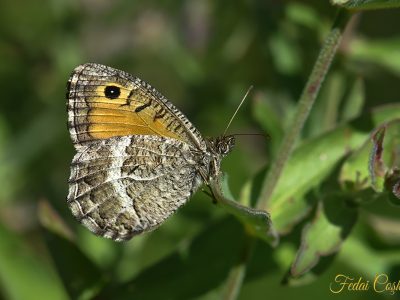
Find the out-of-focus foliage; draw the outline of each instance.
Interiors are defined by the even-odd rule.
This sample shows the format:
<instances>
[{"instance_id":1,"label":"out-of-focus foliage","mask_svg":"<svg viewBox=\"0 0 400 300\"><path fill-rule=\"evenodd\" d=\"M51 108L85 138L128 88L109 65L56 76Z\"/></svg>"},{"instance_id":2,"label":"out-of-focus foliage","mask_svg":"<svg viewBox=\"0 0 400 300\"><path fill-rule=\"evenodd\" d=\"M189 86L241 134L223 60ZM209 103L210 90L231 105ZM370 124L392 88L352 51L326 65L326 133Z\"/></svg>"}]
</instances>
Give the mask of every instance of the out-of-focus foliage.
<instances>
[{"instance_id":1,"label":"out-of-focus foliage","mask_svg":"<svg viewBox=\"0 0 400 300\"><path fill-rule=\"evenodd\" d=\"M243 256L249 238L242 224L230 217L204 193L198 192L188 204L156 231L133 239L126 243L117 243L94 236L74 220L66 205L69 165L74 152L66 126L65 85L70 73L76 65L87 62L96 62L122 69L149 82L180 108L205 136L214 136L222 133L230 117L249 86L255 87L230 129L230 133L266 133L271 137L239 136L235 151L223 161L223 170L229 174L229 186L233 196L248 206L257 198L263 176L279 150L279 145L324 38L333 22L336 10L328 1L232 1L228 4L220 1L196 0L174 1L81 1L59 0L21 1L4 0L0 6L0 283L0 299L218 299L223 293L228 276ZM386 273L393 282L399 280L400 247L399 169L400 165L399 136L400 94L399 10L370 10L354 17L349 25L335 60L286 169L269 204L272 220L281 239L276 249L261 240L256 241L238 299L298 299L321 298L331 294L329 287L338 273L373 281L375 274ZM342 299L386 298L390 293L375 293L372 288L365 293L345 291L338 295ZM370 138L379 128L387 129L382 141ZM384 172L375 169L381 158ZM376 151L382 144L384 149L380 158Z\"/></svg>"},{"instance_id":2,"label":"out-of-focus foliage","mask_svg":"<svg viewBox=\"0 0 400 300\"><path fill-rule=\"evenodd\" d=\"M348 9L359 11L359 10L378 9L392 8L396 8L400 7L400 1L398 0L345 0L331 0L332 5L337 5L345 8Z\"/></svg>"}]
</instances>

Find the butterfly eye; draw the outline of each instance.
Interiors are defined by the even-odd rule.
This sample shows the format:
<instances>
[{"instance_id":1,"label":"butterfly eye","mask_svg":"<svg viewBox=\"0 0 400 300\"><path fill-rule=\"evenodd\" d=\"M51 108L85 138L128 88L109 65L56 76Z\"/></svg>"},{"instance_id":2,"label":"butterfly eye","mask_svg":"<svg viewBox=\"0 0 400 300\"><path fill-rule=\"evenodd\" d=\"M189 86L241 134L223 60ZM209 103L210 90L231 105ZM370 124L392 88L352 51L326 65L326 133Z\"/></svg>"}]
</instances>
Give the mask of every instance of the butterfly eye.
<instances>
[{"instance_id":1,"label":"butterfly eye","mask_svg":"<svg viewBox=\"0 0 400 300\"><path fill-rule=\"evenodd\" d=\"M119 87L111 85L105 87L104 92L105 96L110 99L114 99L119 97L121 92Z\"/></svg>"}]
</instances>

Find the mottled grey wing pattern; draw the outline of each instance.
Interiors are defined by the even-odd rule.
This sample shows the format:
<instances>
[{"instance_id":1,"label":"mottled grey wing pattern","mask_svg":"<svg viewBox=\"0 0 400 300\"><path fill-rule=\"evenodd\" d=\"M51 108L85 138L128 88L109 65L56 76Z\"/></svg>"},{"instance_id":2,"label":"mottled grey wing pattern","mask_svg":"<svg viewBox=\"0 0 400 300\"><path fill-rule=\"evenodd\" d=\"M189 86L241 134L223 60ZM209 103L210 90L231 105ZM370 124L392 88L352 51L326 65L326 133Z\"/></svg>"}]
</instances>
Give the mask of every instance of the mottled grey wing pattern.
<instances>
[{"instance_id":1,"label":"mottled grey wing pattern","mask_svg":"<svg viewBox=\"0 0 400 300\"><path fill-rule=\"evenodd\" d=\"M108 139L92 141L84 146L75 156L72 163L68 201L70 207L75 217L95 234L110 238L119 241L129 239L133 236L142 232L152 230L172 214L196 191L203 181L198 171L200 167L207 172L209 163L207 156L198 154L199 150L188 144L174 139L159 136L139 135L114 137Z\"/></svg>"}]
</instances>

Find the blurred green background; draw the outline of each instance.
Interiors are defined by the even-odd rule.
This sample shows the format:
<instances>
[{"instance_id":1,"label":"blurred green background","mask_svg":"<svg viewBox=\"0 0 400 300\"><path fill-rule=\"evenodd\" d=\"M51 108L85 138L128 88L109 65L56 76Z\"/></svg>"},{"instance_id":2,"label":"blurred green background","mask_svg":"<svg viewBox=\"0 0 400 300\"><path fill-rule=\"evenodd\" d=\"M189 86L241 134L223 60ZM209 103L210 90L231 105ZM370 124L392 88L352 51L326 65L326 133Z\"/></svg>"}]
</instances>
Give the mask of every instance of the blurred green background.
<instances>
[{"instance_id":1,"label":"blurred green background","mask_svg":"<svg viewBox=\"0 0 400 300\"><path fill-rule=\"evenodd\" d=\"M86 62L96 62L124 70L149 82L183 111L205 136L220 135L248 87L253 84L254 89L230 128L231 133L269 133L270 139L254 136L239 137L235 150L223 163L233 194L238 196L245 182L263 170L276 153L282 136L323 41L333 21L336 11L327 1L212 1L208 0L162 1L51 0L21 1L2 0L0 7L0 299L90 299L101 291L100 299L220 299L229 272L241 250L244 238L240 224L212 203L209 197L200 192L183 208L158 230L124 243L117 243L93 236L73 218L66 204L70 161L75 153L66 127L65 86L73 67ZM312 113L302 134L302 140L314 138L335 127L340 121L355 117L376 106L399 101L400 51L399 10L366 11L352 20ZM390 217L390 224L379 231L362 216L340 253L325 260L329 267L313 279L296 287L280 284L300 244L301 224L295 227L276 250L261 242L257 245L238 299L304 299L335 296L344 299L399 297L399 293L392 295L369 292L344 292L334 296L328 287L338 272L373 279L373 272L392 270L400 280L400 263L390 259L400 256L400 211L384 204L367 206L364 214L378 213L380 219ZM43 228L39 223L38 202L51 204L55 220L50 222L70 229L75 242L69 242Z\"/></svg>"}]
</instances>

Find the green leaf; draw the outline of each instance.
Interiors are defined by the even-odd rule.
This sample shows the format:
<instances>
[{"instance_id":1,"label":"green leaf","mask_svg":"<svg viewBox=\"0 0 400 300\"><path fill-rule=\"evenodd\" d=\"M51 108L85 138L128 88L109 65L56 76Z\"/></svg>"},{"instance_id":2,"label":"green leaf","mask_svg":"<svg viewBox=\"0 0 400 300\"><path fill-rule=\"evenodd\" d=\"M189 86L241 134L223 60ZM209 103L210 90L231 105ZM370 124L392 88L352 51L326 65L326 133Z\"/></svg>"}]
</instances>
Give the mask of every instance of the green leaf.
<instances>
[{"instance_id":1,"label":"green leaf","mask_svg":"<svg viewBox=\"0 0 400 300\"><path fill-rule=\"evenodd\" d=\"M369 276L376 276L374 275L384 273L388 274L393 273L392 275L396 277L398 273L397 269L392 267L400 265L400 252L398 247L394 248L390 251L386 251L383 254L381 249L375 249L359 238L351 235L343 245L342 249L338 255L338 260L345 263L358 273L365 274Z\"/></svg>"},{"instance_id":2,"label":"green leaf","mask_svg":"<svg viewBox=\"0 0 400 300\"><path fill-rule=\"evenodd\" d=\"M346 78L344 72L337 71L329 74L325 80L324 84L321 89L320 95L318 96L318 100L313 107L305 126L303 136L310 137L319 135L335 127L338 121L339 110L347 84Z\"/></svg>"},{"instance_id":3,"label":"green leaf","mask_svg":"<svg viewBox=\"0 0 400 300\"><path fill-rule=\"evenodd\" d=\"M394 104L376 108L370 113L366 113L355 120L339 126L334 130L301 144L294 152L282 174L275 191L270 200L267 209L270 214L274 227L278 233L284 233L290 230L292 226L307 215L313 205L313 201L308 201L305 197L306 193L321 183L331 172L336 165L348 152L359 148L368 137L371 129L381 123L397 118L400 114L400 104ZM252 198L257 194L257 189L256 182L253 181L252 186L248 188L253 191Z\"/></svg>"},{"instance_id":4,"label":"green leaf","mask_svg":"<svg viewBox=\"0 0 400 300\"><path fill-rule=\"evenodd\" d=\"M42 202L38 210L40 222L45 229L44 233L47 245L56 267L69 294L72 299L91 299L99 290L104 283L105 279L98 267L77 247L73 240L69 230L57 214L48 203Z\"/></svg>"},{"instance_id":5,"label":"green leaf","mask_svg":"<svg viewBox=\"0 0 400 300\"><path fill-rule=\"evenodd\" d=\"M295 260L291 268L290 275L293 277L298 277L304 274L317 264L321 256L328 256L338 251L341 245L350 232L357 218L357 210L349 208L345 203L340 195L338 194L328 196L319 203L314 220L306 225L303 230L301 244L296 256Z\"/></svg>"},{"instance_id":6,"label":"green leaf","mask_svg":"<svg viewBox=\"0 0 400 300\"><path fill-rule=\"evenodd\" d=\"M328 175L339 160L351 150L358 148L369 135L368 130L363 120L367 119L372 121L375 125L390 120L394 119L400 115L400 105L395 104L381 107L376 109L370 114L364 115L354 121L338 127L334 130L317 138L302 144L293 154L288 164L283 173L281 178L268 206L274 226L278 232L284 232L305 215L310 208L312 203L305 201L304 196L307 191L316 186Z\"/></svg>"},{"instance_id":7,"label":"green leaf","mask_svg":"<svg viewBox=\"0 0 400 300\"><path fill-rule=\"evenodd\" d=\"M349 45L349 57L353 60L359 63L366 64L371 63L389 70L398 76L400 76L400 53L398 50L400 46L400 39L396 37L397 38L390 38L375 40L369 40L358 38L353 40Z\"/></svg>"},{"instance_id":8,"label":"green leaf","mask_svg":"<svg viewBox=\"0 0 400 300\"><path fill-rule=\"evenodd\" d=\"M97 299L139 299L143 300L150 299L192 299L198 297L212 289L220 287L227 277L231 267L239 261L243 249L242 246L245 240L245 235L243 230L239 223L230 217L211 225L201 233L184 249L180 252L175 252L142 272L132 280L120 285L111 286L99 295Z\"/></svg>"},{"instance_id":9,"label":"green leaf","mask_svg":"<svg viewBox=\"0 0 400 300\"><path fill-rule=\"evenodd\" d=\"M272 147L272 152L275 154L282 139L284 133L284 129L287 124L285 123L289 118L292 113L294 108L292 102L289 97L283 94L278 94L271 91L264 91L266 92L256 94L252 103L252 115L264 132L268 134L273 142L271 145Z\"/></svg>"},{"instance_id":10,"label":"green leaf","mask_svg":"<svg viewBox=\"0 0 400 300\"><path fill-rule=\"evenodd\" d=\"M345 155L347 151L356 147L362 142L366 135L353 129L349 126L341 126L335 130L320 137L303 144L295 151L290 160L281 177L275 192L270 201L268 206L268 210L271 214L274 225L278 232L282 233L287 231L307 214L314 203L305 198L306 193L319 184L329 175L339 160Z\"/></svg>"},{"instance_id":11,"label":"green leaf","mask_svg":"<svg viewBox=\"0 0 400 300\"><path fill-rule=\"evenodd\" d=\"M286 16L289 20L297 25L302 25L314 30L320 30L322 22L321 17L317 12L314 7L298 2L288 2L286 8Z\"/></svg>"},{"instance_id":12,"label":"green leaf","mask_svg":"<svg viewBox=\"0 0 400 300\"><path fill-rule=\"evenodd\" d=\"M368 137L361 147L352 153L344 162L341 168L339 176L339 181L344 189L345 191L355 192L368 188L372 185L369 180L369 173L368 164L370 153L370 147L371 145L369 137Z\"/></svg>"},{"instance_id":13,"label":"green leaf","mask_svg":"<svg viewBox=\"0 0 400 300\"><path fill-rule=\"evenodd\" d=\"M1 294L7 299L14 300L25 299L29 300L52 299L69 299L57 275L44 259L34 251L23 236L20 236L9 230L0 223L0 278Z\"/></svg>"},{"instance_id":14,"label":"green leaf","mask_svg":"<svg viewBox=\"0 0 400 300\"><path fill-rule=\"evenodd\" d=\"M364 82L362 78L357 78L353 84L349 93L344 102L344 106L341 117L341 120L346 121L350 120L357 117L361 114L364 105L365 99L365 89Z\"/></svg>"},{"instance_id":15,"label":"green leaf","mask_svg":"<svg viewBox=\"0 0 400 300\"><path fill-rule=\"evenodd\" d=\"M331 4L339 6L347 9L356 10L382 9L389 8L396 8L400 7L400 1L398 0L331 0Z\"/></svg>"},{"instance_id":16,"label":"green leaf","mask_svg":"<svg viewBox=\"0 0 400 300\"><path fill-rule=\"evenodd\" d=\"M388 216L384 214L380 214L373 209L368 213L364 213L365 219L368 222L370 229L377 238L386 245L397 247L400 243L400 221L397 216L393 217ZM393 209L391 206L389 209Z\"/></svg>"},{"instance_id":17,"label":"green leaf","mask_svg":"<svg viewBox=\"0 0 400 300\"><path fill-rule=\"evenodd\" d=\"M283 33L278 31L273 35L271 35L269 43L269 51L272 55L274 64L277 71L283 74L288 75L293 75L299 72L301 65L301 61L298 55L299 51L297 48L297 43L289 38L288 36Z\"/></svg>"},{"instance_id":18,"label":"green leaf","mask_svg":"<svg viewBox=\"0 0 400 300\"><path fill-rule=\"evenodd\" d=\"M368 166L371 144L369 136L362 146L351 154L343 163L339 175L339 180L342 190L348 194L348 201L357 206L361 204L365 204L377 199L377 196L371 185Z\"/></svg>"},{"instance_id":19,"label":"green leaf","mask_svg":"<svg viewBox=\"0 0 400 300\"><path fill-rule=\"evenodd\" d=\"M278 236L271 224L271 220L269 214L265 211L242 205L238 202L234 200L227 184L227 178L226 176L222 178L220 177L211 182L210 185L211 189L217 201L217 204L238 219L245 227L248 233L264 240L275 246L278 242Z\"/></svg>"}]
</instances>

